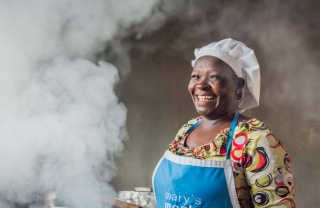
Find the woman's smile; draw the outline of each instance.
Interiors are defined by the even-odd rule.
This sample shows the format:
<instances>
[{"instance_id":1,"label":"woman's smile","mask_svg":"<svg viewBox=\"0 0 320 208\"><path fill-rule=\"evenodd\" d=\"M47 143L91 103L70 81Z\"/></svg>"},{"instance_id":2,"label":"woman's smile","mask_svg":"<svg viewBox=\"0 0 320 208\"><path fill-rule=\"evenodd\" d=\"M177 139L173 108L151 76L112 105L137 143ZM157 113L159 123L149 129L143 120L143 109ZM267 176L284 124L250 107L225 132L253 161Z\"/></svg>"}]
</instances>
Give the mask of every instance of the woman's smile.
<instances>
[{"instance_id":1,"label":"woman's smile","mask_svg":"<svg viewBox=\"0 0 320 208\"><path fill-rule=\"evenodd\" d=\"M215 100L216 96L206 95L197 95L196 97L198 98L198 102L213 102Z\"/></svg>"}]
</instances>

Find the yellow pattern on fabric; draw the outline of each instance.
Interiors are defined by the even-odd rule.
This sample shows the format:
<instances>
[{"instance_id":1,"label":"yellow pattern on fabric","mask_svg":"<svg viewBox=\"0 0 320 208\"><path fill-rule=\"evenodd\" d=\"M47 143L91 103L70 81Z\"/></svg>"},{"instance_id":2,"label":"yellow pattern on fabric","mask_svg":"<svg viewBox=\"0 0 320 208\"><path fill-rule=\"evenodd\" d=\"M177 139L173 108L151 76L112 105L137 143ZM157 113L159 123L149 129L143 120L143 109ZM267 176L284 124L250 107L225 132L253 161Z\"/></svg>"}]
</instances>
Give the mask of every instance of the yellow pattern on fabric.
<instances>
[{"instance_id":1,"label":"yellow pattern on fabric","mask_svg":"<svg viewBox=\"0 0 320 208\"><path fill-rule=\"evenodd\" d=\"M230 159L233 163L233 168L235 184L238 198L241 207L245 208L260 207L258 208L277 207L295 207L293 182L290 168L291 164L291 160L284 146L278 138L260 121L256 119L249 119L251 120L239 122L235 130L232 142ZM186 131L202 117L191 120L181 128L173 141L169 145L169 150L173 153L177 155L207 160L226 160L226 146L229 132L229 128L224 129L214 138L213 142L194 148L185 147L185 140L187 137Z\"/></svg>"}]
</instances>

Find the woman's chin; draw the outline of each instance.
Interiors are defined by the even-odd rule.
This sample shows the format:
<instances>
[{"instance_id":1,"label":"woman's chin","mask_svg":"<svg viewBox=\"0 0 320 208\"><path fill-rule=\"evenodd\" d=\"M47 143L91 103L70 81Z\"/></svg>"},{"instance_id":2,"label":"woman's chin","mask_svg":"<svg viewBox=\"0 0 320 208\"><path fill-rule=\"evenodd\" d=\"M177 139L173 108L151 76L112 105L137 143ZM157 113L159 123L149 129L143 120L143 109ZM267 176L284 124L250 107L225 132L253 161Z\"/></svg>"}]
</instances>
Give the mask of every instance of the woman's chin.
<instances>
[{"instance_id":1,"label":"woman's chin","mask_svg":"<svg viewBox=\"0 0 320 208\"><path fill-rule=\"evenodd\" d=\"M199 115L205 117L218 115L219 112L217 112L217 109L213 108L209 109L203 108L196 108L197 111Z\"/></svg>"},{"instance_id":2,"label":"woman's chin","mask_svg":"<svg viewBox=\"0 0 320 208\"><path fill-rule=\"evenodd\" d=\"M219 118L224 115L233 115L235 111L230 109L214 108L209 109L201 108L196 108L197 111L199 115L206 118L213 119Z\"/></svg>"}]
</instances>

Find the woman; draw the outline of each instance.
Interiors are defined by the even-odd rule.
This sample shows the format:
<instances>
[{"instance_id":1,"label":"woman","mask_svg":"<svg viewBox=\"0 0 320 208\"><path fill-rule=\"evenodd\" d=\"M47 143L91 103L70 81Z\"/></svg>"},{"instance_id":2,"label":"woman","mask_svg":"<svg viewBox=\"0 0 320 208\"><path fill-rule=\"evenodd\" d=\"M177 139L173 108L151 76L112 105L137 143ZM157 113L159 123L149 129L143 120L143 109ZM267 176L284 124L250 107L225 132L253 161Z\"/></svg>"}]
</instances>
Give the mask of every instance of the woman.
<instances>
[{"instance_id":1,"label":"woman","mask_svg":"<svg viewBox=\"0 0 320 208\"><path fill-rule=\"evenodd\" d=\"M156 198L157 208L194 208L199 207L203 208L254 207L295 207L292 179L290 167L290 158L282 143L261 121L241 115L244 110L258 106L259 102L260 80L259 65L253 51L241 42L229 38L216 42L195 50L195 59L192 63L193 69L188 89L197 111L200 116L191 120L181 128L158 164L153 176L153 181Z\"/></svg>"}]
</instances>

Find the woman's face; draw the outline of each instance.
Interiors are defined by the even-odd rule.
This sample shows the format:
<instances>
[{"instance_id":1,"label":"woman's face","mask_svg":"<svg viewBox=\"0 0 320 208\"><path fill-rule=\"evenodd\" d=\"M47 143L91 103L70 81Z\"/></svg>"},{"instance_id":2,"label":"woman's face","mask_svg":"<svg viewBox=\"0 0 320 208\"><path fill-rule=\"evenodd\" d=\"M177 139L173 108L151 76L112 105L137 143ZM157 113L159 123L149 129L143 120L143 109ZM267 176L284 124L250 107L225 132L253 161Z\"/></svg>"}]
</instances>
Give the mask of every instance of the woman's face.
<instances>
[{"instance_id":1,"label":"woman's face","mask_svg":"<svg viewBox=\"0 0 320 208\"><path fill-rule=\"evenodd\" d=\"M215 57L209 56L205 56L198 59L195 64L194 68L191 74L191 78L189 83L188 90L191 96L197 111L200 115L208 118L215 119L227 114L232 115L235 111L237 107L237 100L236 91L239 92L239 87L241 92L243 86L237 87L238 83L238 79L234 71L225 63L219 59Z\"/></svg>"}]
</instances>

